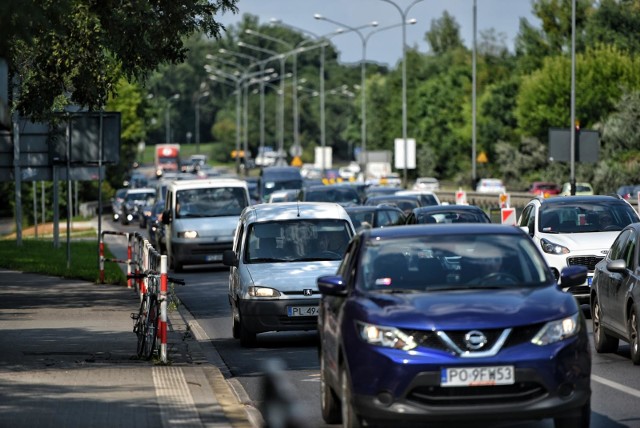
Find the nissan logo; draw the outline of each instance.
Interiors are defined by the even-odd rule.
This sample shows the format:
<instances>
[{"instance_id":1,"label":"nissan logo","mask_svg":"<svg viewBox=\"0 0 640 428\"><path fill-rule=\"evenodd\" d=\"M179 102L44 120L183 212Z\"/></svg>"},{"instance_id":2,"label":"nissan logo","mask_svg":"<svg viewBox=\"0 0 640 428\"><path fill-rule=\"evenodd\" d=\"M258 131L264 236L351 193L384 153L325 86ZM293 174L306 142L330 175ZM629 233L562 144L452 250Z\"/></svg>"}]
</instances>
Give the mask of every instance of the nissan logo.
<instances>
[{"instance_id":1,"label":"nissan logo","mask_svg":"<svg viewBox=\"0 0 640 428\"><path fill-rule=\"evenodd\" d=\"M311 289L303 289L303 295L306 296L312 296L313 292L313 290Z\"/></svg>"},{"instance_id":2,"label":"nissan logo","mask_svg":"<svg viewBox=\"0 0 640 428\"><path fill-rule=\"evenodd\" d=\"M473 350L477 350L483 348L486 343L487 343L487 339L485 335L481 332L477 330L473 330L465 333L464 341L468 349Z\"/></svg>"}]
</instances>

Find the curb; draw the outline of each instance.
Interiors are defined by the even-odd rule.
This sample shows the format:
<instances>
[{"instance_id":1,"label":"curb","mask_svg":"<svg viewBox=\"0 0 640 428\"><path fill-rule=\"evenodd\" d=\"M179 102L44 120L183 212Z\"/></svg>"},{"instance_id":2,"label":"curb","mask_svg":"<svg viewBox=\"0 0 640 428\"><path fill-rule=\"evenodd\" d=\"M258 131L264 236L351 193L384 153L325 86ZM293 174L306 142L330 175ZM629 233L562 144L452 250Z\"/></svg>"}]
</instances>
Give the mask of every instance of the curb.
<instances>
[{"instance_id":1,"label":"curb","mask_svg":"<svg viewBox=\"0 0 640 428\"><path fill-rule=\"evenodd\" d=\"M206 333L184 305L180 304L173 312L180 314L180 319L172 321L171 326L173 331L182 336L182 340L193 364L209 366L205 371L206 377L216 396L217 400L225 415L234 427L243 428L258 428L264 426L264 422L259 411L250 404L250 399L239 382L233 382L232 374L215 348L211 343L211 340Z\"/></svg>"}]
</instances>

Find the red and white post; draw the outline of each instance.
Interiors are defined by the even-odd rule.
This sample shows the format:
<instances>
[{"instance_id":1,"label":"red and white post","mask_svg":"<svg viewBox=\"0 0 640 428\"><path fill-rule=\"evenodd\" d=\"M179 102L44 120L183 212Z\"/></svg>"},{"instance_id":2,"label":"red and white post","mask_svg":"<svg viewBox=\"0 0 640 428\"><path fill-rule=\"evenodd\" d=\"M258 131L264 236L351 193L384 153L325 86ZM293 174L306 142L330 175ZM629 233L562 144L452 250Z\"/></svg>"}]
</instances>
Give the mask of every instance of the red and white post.
<instances>
[{"instance_id":1,"label":"red and white post","mask_svg":"<svg viewBox=\"0 0 640 428\"><path fill-rule=\"evenodd\" d=\"M160 318L159 325L160 351L160 358L163 363L167 363L167 293L168 289L167 266L167 255L161 255L160 272L160 294L159 298L160 302Z\"/></svg>"},{"instance_id":2,"label":"red and white post","mask_svg":"<svg viewBox=\"0 0 640 428\"><path fill-rule=\"evenodd\" d=\"M132 250L131 236L127 236L127 244L128 242L127 251L127 274L129 275L131 274ZM127 284L127 288L132 288L132 283L133 279L128 279Z\"/></svg>"},{"instance_id":3,"label":"red and white post","mask_svg":"<svg viewBox=\"0 0 640 428\"><path fill-rule=\"evenodd\" d=\"M105 259L104 254L104 241L102 233L100 237L99 248L99 259L100 279L100 283L104 285L105 278L104 263Z\"/></svg>"}]
</instances>

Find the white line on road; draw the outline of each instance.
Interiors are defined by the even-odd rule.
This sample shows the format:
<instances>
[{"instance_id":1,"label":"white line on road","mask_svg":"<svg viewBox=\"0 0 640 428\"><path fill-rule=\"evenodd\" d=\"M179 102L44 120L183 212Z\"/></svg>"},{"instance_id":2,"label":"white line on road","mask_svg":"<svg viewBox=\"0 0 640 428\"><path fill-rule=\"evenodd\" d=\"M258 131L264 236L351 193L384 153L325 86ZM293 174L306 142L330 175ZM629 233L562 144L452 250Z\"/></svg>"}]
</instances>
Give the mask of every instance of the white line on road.
<instances>
[{"instance_id":1,"label":"white line on road","mask_svg":"<svg viewBox=\"0 0 640 428\"><path fill-rule=\"evenodd\" d=\"M640 398L640 391L626 386L592 374L591 379L597 382L615 389L628 394L637 397L635 398Z\"/></svg>"}]
</instances>

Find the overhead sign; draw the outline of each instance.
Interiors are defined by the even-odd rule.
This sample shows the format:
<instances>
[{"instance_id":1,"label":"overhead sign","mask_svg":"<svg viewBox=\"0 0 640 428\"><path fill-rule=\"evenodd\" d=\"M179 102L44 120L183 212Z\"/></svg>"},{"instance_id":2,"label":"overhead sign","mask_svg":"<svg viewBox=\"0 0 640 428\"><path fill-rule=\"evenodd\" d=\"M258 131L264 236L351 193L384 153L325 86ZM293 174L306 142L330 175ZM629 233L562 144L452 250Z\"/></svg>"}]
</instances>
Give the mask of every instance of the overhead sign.
<instances>
[{"instance_id":1,"label":"overhead sign","mask_svg":"<svg viewBox=\"0 0 640 428\"><path fill-rule=\"evenodd\" d=\"M575 161L585 163L594 163L599 160L600 138L598 131L581 129L576 135ZM549 131L549 159L552 161L571 162L571 129L567 128L551 128Z\"/></svg>"},{"instance_id":2,"label":"overhead sign","mask_svg":"<svg viewBox=\"0 0 640 428\"><path fill-rule=\"evenodd\" d=\"M502 208L501 211L501 223L507 225L517 225L516 212L515 208Z\"/></svg>"}]
</instances>

